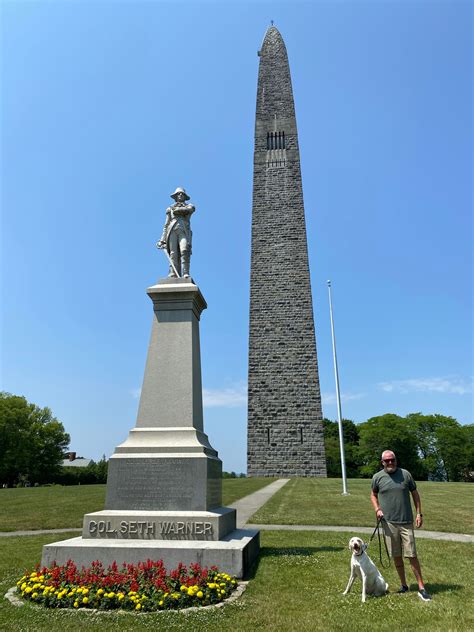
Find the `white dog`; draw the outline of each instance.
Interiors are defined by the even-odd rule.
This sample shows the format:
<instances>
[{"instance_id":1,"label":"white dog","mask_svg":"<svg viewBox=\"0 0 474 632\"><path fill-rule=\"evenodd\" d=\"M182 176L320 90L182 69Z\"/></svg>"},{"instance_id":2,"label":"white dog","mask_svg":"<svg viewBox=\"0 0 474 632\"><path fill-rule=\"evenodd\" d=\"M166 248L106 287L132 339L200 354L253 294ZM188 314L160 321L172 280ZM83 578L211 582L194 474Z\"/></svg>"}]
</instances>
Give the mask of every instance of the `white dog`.
<instances>
[{"instance_id":1,"label":"white dog","mask_svg":"<svg viewBox=\"0 0 474 632\"><path fill-rule=\"evenodd\" d=\"M383 596L388 590L388 585L370 558L366 553L367 546L361 538L354 537L349 540L349 549L352 553L351 564L351 574L346 589L343 594L345 595L349 593L357 575L362 579L362 602L366 602L366 594L372 594L375 596Z\"/></svg>"}]
</instances>

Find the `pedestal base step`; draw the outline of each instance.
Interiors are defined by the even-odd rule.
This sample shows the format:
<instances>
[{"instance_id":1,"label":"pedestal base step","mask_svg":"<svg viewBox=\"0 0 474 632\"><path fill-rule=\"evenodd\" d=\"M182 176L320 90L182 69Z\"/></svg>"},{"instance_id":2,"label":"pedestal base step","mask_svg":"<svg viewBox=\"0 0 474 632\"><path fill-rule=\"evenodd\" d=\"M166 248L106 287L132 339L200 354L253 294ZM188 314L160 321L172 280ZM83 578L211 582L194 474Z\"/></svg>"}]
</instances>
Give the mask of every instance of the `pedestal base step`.
<instances>
[{"instance_id":1,"label":"pedestal base step","mask_svg":"<svg viewBox=\"0 0 474 632\"><path fill-rule=\"evenodd\" d=\"M108 540L201 540L216 541L220 540L236 529L236 509L220 507L209 511L141 511L105 510L84 515L82 537L87 539Z\"/></svg>"},{"instance_id":2,"label":"pedestal base step","mask_svg":"<svg viewBox=\"0 0 474 632\"><path fill-rule=\"evenodd\" d=\"M180 562L188 566L192 563L197 563L204 567L217 566L219 570L241 578L246 576L259 554L259 531L237 529L221 540L217 541L181 541L145 540L96 540L79 537L44 545L41 566L51 566L55 561L59 566L72 559L78 567L91 565L93 561L100 560L105 567L115 561L120 567L124 562L135 564L149 560L162 560L166 568L170 571L177 567Z\"/></svg>"}]
</instances>

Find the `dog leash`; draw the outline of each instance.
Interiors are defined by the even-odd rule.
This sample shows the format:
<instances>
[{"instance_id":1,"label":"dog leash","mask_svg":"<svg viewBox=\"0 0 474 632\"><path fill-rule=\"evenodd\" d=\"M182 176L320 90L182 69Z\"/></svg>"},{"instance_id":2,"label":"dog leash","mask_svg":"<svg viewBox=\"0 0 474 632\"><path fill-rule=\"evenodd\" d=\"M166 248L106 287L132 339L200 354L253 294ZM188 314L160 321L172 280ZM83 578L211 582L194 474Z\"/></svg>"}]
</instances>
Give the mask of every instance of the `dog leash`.
<instances>
[{"instance_id":1,"label":"dog leash","mask_svg":"<svg viewBox=\"0 0 474 632\"><path fill-rule=\"evenodd\" d=\"M390 554L388 550L385 533L383 531L383 539L388 562L385 566L382 557L382 547L380 529L380 525L384 518L383 516L379 518L378 517L376 526L370 538L369 543L369 547L375 535L377 532L379 547L379 555L380 563L383 568L387 568L390 566L391 562Z\"/></svg>"}]
</instances>

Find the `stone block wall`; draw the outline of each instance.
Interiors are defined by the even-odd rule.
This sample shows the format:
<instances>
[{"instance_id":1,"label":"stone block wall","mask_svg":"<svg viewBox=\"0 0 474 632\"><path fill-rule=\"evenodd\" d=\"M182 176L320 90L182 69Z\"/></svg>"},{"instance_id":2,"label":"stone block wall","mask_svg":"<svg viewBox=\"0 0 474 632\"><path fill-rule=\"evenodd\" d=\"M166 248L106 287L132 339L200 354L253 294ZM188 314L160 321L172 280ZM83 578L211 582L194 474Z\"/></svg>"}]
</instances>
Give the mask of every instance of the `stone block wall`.
<instances>
[{"instance_id":1,"label":"stone block wall","mask_svg":"<svg viewBox=\"0 0 474 632\"><path fill-rule=\"evenodd\" d=\"M272 26L266 34L260 55L255 138L252 229L248 400L248 476L327 476L322 428L322 414L316 348L298 141L290 74L285 45L277 29Z\"/></svg>"}]
</instances>

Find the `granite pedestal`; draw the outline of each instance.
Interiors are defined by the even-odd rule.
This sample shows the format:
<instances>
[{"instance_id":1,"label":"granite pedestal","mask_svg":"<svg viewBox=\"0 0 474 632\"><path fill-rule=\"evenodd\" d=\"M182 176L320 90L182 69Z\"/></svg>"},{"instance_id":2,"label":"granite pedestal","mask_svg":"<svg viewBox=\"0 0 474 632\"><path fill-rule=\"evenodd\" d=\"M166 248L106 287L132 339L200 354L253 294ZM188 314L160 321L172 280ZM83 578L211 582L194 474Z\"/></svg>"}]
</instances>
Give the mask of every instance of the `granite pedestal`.
<instances>
[{"instance_id":1,"label":"granite pedestal","mask_svg":"<svg viewBox=\"0 0 474 632\"><path fill-rule=\"evenodd\" d=\"M241 577L246 574L259 552L259 532L236 528L236 511L222 506L222 464L204 432L203 421L199 328L200 315L207 305L198 287L189 279L165 279L146 290L153 302L154 317L136 425L109 460L105 510L85 515L81 537L46 545L43 549L42 565L50 566L54 561L61 565L71 558L78 565L87 565L98 559L105 563L135 563L149 559L162 559L169 571L180 563L197 562L204 566L216 565L223 571Z\"/></svg>"}]
</instances>

